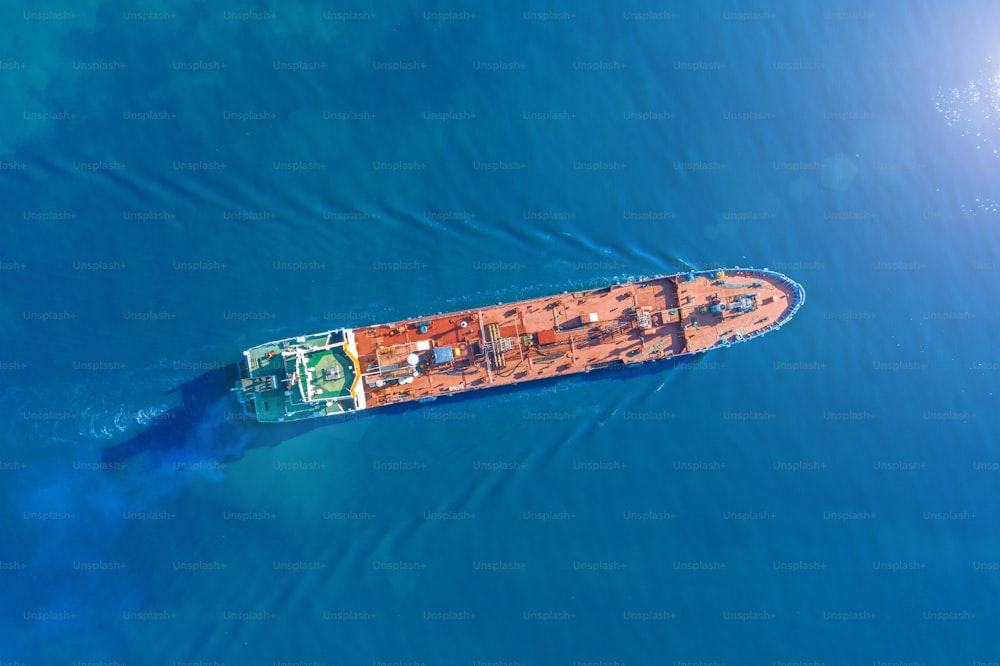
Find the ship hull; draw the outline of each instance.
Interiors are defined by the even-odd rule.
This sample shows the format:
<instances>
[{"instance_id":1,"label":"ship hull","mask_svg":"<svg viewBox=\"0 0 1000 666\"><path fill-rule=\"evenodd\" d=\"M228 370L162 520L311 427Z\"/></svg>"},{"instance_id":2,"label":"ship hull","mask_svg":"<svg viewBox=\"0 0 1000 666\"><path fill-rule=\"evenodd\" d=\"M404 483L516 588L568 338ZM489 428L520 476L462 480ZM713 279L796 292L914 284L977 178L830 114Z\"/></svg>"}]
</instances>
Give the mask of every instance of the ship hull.
<instances>
[{"instance_id":1,"label":"ship hull","mask_svg":"<svg viewBox=\"0 0 1000 666\"><path fill-rule=\"evenodd\" d=\"M691 272L532 299L366 327L337 329L267 343L245 351L238 365L241 375L234 389L241 403L263 423L342 415L385 405L432 400L442 396L613 367L626 367L664 358L680 358L752 339L783 326L805 302L804 289L786 276L768 269L732 269Z\"/></svg>"}]
</instances>

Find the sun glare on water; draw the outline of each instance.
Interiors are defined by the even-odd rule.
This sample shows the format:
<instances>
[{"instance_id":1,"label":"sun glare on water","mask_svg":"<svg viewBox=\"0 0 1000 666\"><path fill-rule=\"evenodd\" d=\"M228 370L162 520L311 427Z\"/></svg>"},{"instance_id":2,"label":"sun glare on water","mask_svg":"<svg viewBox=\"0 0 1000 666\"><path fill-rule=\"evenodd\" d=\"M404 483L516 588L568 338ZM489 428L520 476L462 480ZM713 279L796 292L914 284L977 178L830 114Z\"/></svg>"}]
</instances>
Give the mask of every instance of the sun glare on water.
<instances>
[{"instance_id":1,"label":"sun glare on water","mask_svg":"<svg viewBox=\"0 0 1000 666\"><path fill-rule=\"evenodd\" d=\"M946 90L939 91L935 104L936 108L944 117L948 125L954 128L964 136L974 137L976 149L1000 156L1000 67L989 58L976 78L968 80L964 85Z\"/></svg>"}]
</instances>

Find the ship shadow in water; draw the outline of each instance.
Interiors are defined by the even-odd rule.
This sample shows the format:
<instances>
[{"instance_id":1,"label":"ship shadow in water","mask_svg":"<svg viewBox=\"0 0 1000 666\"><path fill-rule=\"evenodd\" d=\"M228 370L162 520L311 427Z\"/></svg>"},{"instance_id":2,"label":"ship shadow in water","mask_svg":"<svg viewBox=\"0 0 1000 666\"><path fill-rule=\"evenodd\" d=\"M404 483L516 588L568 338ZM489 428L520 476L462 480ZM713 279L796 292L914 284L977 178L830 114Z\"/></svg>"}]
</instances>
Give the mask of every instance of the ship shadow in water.
<instances>
[{"instance_id":1,"label":"ship shadow in water","mask_svg":"<svg viewBox=\"0 0 1000 666\"><path fill-rule=\"evenodd\" d=\"M376 410L342 417L322 418L276 424L258 424L252 415L245 413L230 390L238 374L235 365L228 365L207 372L168 391L179 396L179 404L154 419L149 427L123 442L102 449L102 461L107 464L127 462L146 453L155 467L170 465L178 466L207 461L226 463L238 460L249 450L274 446L315 430L361 419L382 418L417 410L432 410L443 406L470 403L489 404L483 400L486 396L536 390L565 381L567 377L554 377L484 390L464 392L429 404L413 402L381 407ZM668 373L687 366L695 367L703 357L701 353L683 358L649 362L633 367L616 367L568 376L585 381L610 381L631 379L637 376Z\"/></svg>"}]
</instances>

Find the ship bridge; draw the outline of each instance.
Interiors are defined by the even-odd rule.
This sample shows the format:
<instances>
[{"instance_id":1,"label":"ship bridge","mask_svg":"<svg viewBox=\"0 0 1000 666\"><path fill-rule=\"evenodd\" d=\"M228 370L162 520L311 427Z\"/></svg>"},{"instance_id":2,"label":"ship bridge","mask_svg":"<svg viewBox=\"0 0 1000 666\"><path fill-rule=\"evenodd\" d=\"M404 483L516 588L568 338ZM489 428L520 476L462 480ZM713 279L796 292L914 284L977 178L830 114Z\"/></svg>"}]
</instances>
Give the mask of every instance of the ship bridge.
<instances>
[{"instance_id":1,"label":"ship bridge","mask_svg":"<svg viewBox=\"0 0 1000 666\"><path fill-rule=\"evenodd\" d=\"M268 343L247 351L241 366L241 380L237 387L245 403L253 405L260 421L280 421L332 414L363 409L366 403L364 393L360 386L360 374L352 331L340 329Z\"/></svg>"}]
</instances>

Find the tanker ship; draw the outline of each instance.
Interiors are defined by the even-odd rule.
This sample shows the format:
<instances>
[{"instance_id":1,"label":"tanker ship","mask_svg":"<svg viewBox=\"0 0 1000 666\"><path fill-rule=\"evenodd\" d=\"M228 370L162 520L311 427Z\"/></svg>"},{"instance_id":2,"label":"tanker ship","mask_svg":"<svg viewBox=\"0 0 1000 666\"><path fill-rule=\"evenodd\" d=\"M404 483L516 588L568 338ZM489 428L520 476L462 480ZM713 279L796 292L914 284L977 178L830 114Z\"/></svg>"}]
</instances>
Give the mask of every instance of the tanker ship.
<instances>
[{"instance_id":1,"label":"tanker ship","mask_svg":"<svg viewBox=\"0 0 1000 666\"><path fill-rule=\"evenodd\" d=\"M271 423L340 415L392 404L430 400L459 393L606 368L623 368L650 361L692 355L756 338L787 323L804 302L805 292L799 284L780 273L768 269L733 269L685 272L674 275L378 325L337 329L265 343L246 350L237 364L240 376L233 389L244 408L260 422Z\"/></svg>"}]
</instances>

